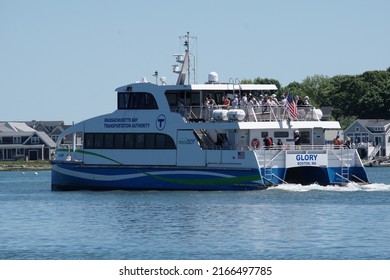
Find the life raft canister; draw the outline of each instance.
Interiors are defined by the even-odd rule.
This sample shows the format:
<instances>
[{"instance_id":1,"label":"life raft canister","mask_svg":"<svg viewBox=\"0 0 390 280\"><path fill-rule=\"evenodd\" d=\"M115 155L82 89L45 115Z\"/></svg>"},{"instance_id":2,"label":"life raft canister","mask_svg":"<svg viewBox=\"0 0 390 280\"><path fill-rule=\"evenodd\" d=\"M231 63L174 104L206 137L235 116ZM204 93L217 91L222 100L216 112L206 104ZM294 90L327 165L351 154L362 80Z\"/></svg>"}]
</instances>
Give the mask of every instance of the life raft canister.
<instances>
[{"instance_id":1,"label":"life raft canister","mask_svg":"<svg viewBox=\"0 0 390 280\"><path fill-rule=\"evenodd\" d=\"M252 139L251 143L251 147L255 149L258 149L260 147L260 143L259 139L255 138L253 139Z\"/></svg>"}]
</instances>

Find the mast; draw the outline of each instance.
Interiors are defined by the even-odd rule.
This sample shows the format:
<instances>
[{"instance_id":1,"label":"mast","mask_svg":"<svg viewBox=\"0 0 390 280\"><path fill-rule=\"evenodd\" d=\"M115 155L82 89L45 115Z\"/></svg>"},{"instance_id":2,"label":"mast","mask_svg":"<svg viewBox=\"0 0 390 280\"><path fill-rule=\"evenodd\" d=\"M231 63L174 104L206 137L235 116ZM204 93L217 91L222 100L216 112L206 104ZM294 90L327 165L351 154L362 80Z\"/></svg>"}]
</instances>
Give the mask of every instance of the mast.
<instances>
[{"instance_id":1,"label":"mast","mask_svg":"<svg viewBox=\"0 0 390 280\"><path fill-rule=\"evenodd\" d=\"M196 37L190 36L188 31L187 34L183 36L179 36L180 39L184 39L185 53L184 58L180 55L175 55L176 57L176 62L181 63L182 63L182 66L180 70L177 69L177 65L174 65L174 72L179 74L179 76L177 80L177 85L184 85L186 77L188 77L187 79L187 83L190 84L190 70L191 72L190 65L190 39L196 39Z\"/></svg>"}]
</instances>

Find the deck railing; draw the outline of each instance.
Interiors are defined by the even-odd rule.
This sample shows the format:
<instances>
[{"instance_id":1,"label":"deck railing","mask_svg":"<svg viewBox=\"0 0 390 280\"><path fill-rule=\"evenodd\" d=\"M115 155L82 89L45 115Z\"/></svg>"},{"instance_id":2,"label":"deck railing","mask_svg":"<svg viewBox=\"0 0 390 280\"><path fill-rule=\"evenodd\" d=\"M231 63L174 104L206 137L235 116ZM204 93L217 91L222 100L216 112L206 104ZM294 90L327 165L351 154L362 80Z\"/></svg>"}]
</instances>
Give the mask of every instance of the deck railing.
<instances>
[{"instance_id":1,"label":"deck railing","mask_svg":"<svg viewBox=\"0 0 390 280\"><path fill-rule=\"evenodd\" d=\"M262 106L264 105L251 108L237 108L244 111L245 115L244 121L275 121L286 120L291 119L290 114L288 107L282 106ZM174 111L181 114L187 121L221 121L213 118L213 112L216 110L235 110L222 105L218 105L213 107L197 106L175 106L171 107L171 111ZM304 121L310 121L314 120L317 121L323 116L319 112L319 110L309 105L309 106L297 106L298 115L297 120Z\"/></svg>"},{"instance_id":2,"label":"deck railing","mask_svg":"<svg viewBox=\"0 0 390 280\"><path fill-rule=\"evenodd\" d=\"M214 145L202 145L202 150L236 150L240 151L249 150L272 150L277 151L275 150L300 151L316 151L339 150L350 150L344 145L288 145L290 144L282 145L274 145L266 147L267 146L262 146L258 148L254 148L250 146L243 146L235 145L237 146L227 145L218 145L212 144Z\"/></svg>"}]
</instances>

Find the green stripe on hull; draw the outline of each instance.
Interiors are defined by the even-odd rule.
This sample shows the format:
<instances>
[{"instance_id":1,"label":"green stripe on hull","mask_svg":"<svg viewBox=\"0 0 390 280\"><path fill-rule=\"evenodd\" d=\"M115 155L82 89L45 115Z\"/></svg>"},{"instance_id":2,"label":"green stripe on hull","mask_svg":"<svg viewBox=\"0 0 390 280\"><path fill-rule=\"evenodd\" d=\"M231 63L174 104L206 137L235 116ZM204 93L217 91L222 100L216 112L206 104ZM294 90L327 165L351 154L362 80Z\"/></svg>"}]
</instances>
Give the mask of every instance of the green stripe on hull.
<instances>
[{"instance_id":1,"label":"green stripe on hull","mask_svg":"<svg viewBox=\"0 0 390 280\"><path fill-rule=\"evenodd\" d=\"M153 177L158 180L167 182L175 184L190 185L205 185L210 186L215 185L213 186L222 185L229 185L246 183L261 180L261 176L256 174L252 175L244 176L229 178L213 178L191 179L183 179L165 178L165 177L148 174L148 175Z\"/></svg>"}]
</instances>

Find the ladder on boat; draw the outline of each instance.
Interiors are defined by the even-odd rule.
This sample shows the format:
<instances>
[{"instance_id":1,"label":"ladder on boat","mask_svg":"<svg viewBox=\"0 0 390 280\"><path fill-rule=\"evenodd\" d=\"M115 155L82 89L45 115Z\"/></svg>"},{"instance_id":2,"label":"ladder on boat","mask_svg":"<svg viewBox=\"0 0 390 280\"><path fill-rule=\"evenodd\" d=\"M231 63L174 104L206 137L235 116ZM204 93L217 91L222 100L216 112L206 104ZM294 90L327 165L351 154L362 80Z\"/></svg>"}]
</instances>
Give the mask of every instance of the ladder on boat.
<instances>
[{"instance_id":1,"label":"ladder on boat","mask_svg":"<svg viewBox=\"0 0 390 280\"><path fill-rule=\"evenodd\" d=\"M349 165L343 165L341 168L341 174L342 178L348 179L349 182Z\"/></svg>"},{"instance_id":2,"label":"ladder on boat","mask_svg":"<svg viewBox=\"0 0 390 280\"><path fill-rule=\"evenodd\" d=\"M262 159L263 163L263 176L268 182L272 182L273 176L272 168L271 165L273 157L272 156L271 150L265 150L267 149L263 150L263 155Z\"/></svg>"},{"instance_id":3,"label":"ladder on boat","mask_svg":"<svg viewBox=\"0 0 390 280\"><path fill-rule=\"evenodd\" d=\"M272 180L273 175L272 168L268 166L264 166L264 178L265 178L270 181L272 181Z\"/></svg>"},{"instance_id":4,"label":"ladder on boat","mask_svg":"<svg viewBox=\"0 0 390 280\"><path fill-rule=\"evenodd\" d=\"M350 168L352 159L348 149L342 149L341 152L341 156L340 160L341 164L341 172L340 177L343 181L350 182Z\"/></svg>"}]
</instances>

